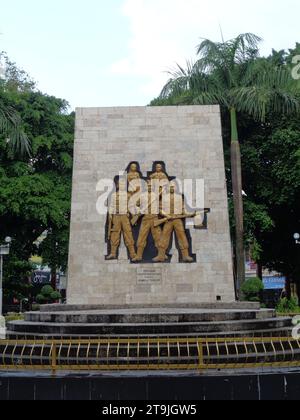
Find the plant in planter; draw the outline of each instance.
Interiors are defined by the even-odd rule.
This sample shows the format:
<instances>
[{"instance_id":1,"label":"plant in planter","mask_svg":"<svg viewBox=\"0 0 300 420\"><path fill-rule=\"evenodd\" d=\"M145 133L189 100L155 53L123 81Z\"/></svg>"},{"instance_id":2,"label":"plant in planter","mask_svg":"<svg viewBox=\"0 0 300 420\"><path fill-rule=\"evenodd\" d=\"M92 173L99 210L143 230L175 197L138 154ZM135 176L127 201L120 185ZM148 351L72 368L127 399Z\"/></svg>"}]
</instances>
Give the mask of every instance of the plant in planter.
<instances>
[{"instance_id":1,"label":"plant in planter","mask_svg":"<svg viewBox=\"0 0 300 420\"><path fill-rule=\"evenodd\" d=\"M42 289L40 294L38 295L37 296L37 302L40 304L49 304L54 303L58 301L62 298L60 293L56 291L50 286L44 286Z\"/></svg>"}]
</instances>

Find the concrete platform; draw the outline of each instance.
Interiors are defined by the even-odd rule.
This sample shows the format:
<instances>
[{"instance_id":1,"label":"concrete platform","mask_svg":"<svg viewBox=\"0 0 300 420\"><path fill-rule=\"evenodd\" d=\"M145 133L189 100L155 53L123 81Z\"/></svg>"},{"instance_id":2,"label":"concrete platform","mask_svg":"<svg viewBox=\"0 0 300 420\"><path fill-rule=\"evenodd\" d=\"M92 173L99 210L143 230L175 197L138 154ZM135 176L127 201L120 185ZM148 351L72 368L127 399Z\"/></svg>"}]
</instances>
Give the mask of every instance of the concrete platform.
<instances>
[{"instance_id":1,"label":"concrete platform","mask_svg":"<svg viewBox=\"0 0 300 420\"><path fill-rule=\"evenodd\" d=\"M78 312L97 310L114 310L151 309L158 309L162 310L169 309L178 309L191 310L191 309L208 310L260 310L260 304L253 302L238 302L234 301L229 303L218 302L210 303L184 304L166 304L162 305L156 304L141 305L137 304L117 305L112 304L98 305L64 305L58 304L46 305L42 305L40 309L41 312L61 312L80 311Z\"/></svg>"},{"instance_id":2,"label":"concrete platform","mask_svg":"<svg viewBox=\"0 0 300 420\"><path fill-rule=\"evenodd\" d=\"M89 306L79 307L64 305L47 305L41 308L41 312L30 312L25 315L25 321L15 321L8 324L9 336L13 338L48 337L123 337L172 336L176 337L197 336L201 337L246 335L255 336L273 335L277 336L281 335L286 336L292 327L291 318L276 318L275 310L259 309L258 304L237 303L231 308L225 304L202 305L187 307L128 307L94 307Z\"/></svg>"},{"instance_id":3,"label":"concrete platform","mask_svg":"<svg viewBox=\"0 0 300 420\"><path fill-rule=\"evenodd\" d=\"M25 321L31 322L67 323L90 324L96 323L103 324L162 323L175 323L233 321L262 319L271 318L275 318L276 314L274 310L246 310L236 309L232 310L226 309L219 309L213 310L209 309L157 308L139 309L111 309L76 311L52 312L30 312L25 314Z\"/></svg>"}]
</instances>

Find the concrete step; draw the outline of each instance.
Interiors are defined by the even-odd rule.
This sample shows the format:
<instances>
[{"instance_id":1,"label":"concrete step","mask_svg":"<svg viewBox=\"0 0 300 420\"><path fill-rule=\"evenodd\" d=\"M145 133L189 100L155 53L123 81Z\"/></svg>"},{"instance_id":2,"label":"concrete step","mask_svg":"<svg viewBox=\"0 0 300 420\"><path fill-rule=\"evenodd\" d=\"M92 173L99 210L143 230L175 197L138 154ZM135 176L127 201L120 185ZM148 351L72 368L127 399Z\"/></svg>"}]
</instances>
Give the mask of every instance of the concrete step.
<instances>
[{"instance_id":1,"label":"concrete step","mask_svg":"<svg viewBox=\"0 0 300 420\"><path fill-rule=\"evenodd\" d=\"M167 334L174 334L178 335L182 334L199 333L205 334L212 333L221 334L225 332L269 330L272 329L286 328L291 326L291 318L265 318L267 319L212 322L152 323L144 323L140 324L124 323L120 324L92 323L61 323L39 322L16 321L8 323L8 330L13 332L41 334L71 335L75 334L85 336L90 335L137 335L135 336L154 334L154 335Z\"/></svg>"},{"instance_id":2,"label":"concrete step","mask_svg":"<svg viewBox=\"0 0 300 420\"><path fill-rule=\"evenodd\" d=\"M158 309L162 310L169 309L196 309L203 310L201 309L214 310L260 310L260 304L255 302L232 302L230 303L216 302L214 303L206 303L188 304L184 303L168 304L161 305L157 304L146 304L140 305L136 304L118 305L113 305L109 304L105 305L76 305L60 304L42 305L40 309L41 312L74 312L72 311L80 312L104 310L110 310L117 311L115 310L152 309Z\"/></svg>"},{"instance_id":3,"label":"concrete step","mask_svg":"<svg viewBox=\"0 0 300 420\"><path fill-rule=\"evenodd\" d=\"M217 334L215 333L201 333L175 334L162 334L132 335L125 334L113 335L82 335L74 334L66 335L46 334L26 333L10 331L7 332L8 338L12 340L19 340L23 339L32 340L59 340L63 339L70 340L84 340L89 339L93 340L102 339L109 339L130 338L134 339L139 338L182 338L186 339L193 338L221 338L244 337L274 337L272 338L281 337L292 337L292 327L286 327L284 328L280 328L256 330L234 331L229 331Z\"/></svg>"},{"instance_id":4,"label":"concrete step","mask_svg":"<svg viewBox=\"0 0 300 420\"><path fill-rule=\"evenodd\" d=\"M248 320L266 319L275 318L276 314L274 310L236 310L182 309L166 309L158 308L156 309L114 310L90 311L80 312L82 311L60 312L30 312L25 314L25 322L32 322L40 323L83 324L145 324L153 323L157 324L166 323L212 322Z\"/></svg>"}]
</instances>

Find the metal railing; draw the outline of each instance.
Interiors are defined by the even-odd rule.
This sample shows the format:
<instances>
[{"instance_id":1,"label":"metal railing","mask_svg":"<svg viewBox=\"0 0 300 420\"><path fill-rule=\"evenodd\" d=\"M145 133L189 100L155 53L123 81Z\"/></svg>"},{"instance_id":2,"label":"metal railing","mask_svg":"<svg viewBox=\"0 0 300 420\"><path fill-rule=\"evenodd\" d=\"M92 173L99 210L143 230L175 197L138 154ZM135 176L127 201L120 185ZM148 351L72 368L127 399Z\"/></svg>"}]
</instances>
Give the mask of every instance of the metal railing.
<instances>
[{"instance_id":1,"label":"metal railing","mask_svg":"<svg viewBox=\"0 0 300 420\"><path fill-rule=\"evenodd\" d=\"M188 370L201 371L211 369L232 369L278 367L300 367L300 341L285 337L286 338L227 338L211 339L195 338L179 339L155 338L80 340L44 340L34 341L10 340L0 341L0 370L10 370L89 371L121 371Z\"/></svg>"}]
</instances>

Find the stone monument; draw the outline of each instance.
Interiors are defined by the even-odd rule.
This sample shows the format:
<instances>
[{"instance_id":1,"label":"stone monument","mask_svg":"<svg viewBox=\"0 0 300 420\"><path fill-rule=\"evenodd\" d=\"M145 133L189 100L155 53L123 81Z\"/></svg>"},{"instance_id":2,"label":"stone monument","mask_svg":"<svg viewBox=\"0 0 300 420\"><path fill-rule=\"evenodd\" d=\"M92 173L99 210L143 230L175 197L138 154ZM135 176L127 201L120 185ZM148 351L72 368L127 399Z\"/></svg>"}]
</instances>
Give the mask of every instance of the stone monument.
<instances>
[{"instance_id":1,"label":"stone monument","mask_svg":"<svg viewBox=\"0 0 300 420\"><path fill-rule=\"evenodd\" d=\"M223 149L221 131L220 111L218 106L185 106L175 107L78 108L76 112L76 126L68 286L67 300L69 305L165 305L209 303L220 302L229 303L235 300ZM187 185L197 190L197 202L192 202L196 197L187 199ZM164 203L170 203L166 211Z\"/></svg>"},{"instance_id":2,"label":"stone monument","mask_svg":"<svg viewBox=\"0 0 300 420\"><path fill-rule=\"evenodd\" d=\"M9 322L7 335L11 338L24 339L48 339L137 337L146 339L150 337L199 337L273 336L290 334L291 323L289 318L277 318L274 310L260 309L260 303L235 302L234 286L220 115L219 106L190 106L180 107L99 108L77 109L69 264L67 305L42 305L40 312L26 312L24 320Z\"/></svg>"}]
</instances>

